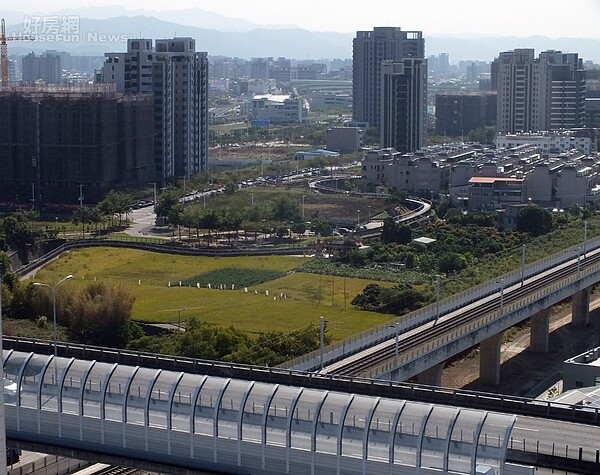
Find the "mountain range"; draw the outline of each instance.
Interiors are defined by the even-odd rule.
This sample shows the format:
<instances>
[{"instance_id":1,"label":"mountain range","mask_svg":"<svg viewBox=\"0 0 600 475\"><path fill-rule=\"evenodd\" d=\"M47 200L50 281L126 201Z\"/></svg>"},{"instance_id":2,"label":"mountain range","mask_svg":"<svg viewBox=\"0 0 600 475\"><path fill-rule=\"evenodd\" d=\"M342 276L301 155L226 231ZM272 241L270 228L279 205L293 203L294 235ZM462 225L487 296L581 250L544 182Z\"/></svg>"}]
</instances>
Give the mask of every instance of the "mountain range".
<instances>
[{"instance_id":1,"label":"mountain range","mask_svg":"<svg viewBox=\"0 0 600 475\"><path fill-rule=\"evenodd\" d=\"M277 57L282 56L299 59L348 58L352 57L352 39L355 33L320 32L304 30L290 25L258 25L242 19L230 18L196 8L165 12L145 11L128 11L118 7L96 7L87 9L65 10L53 13L27 13L16 11L5 11L1 14L7 21L7 34L27 33L24 27L23 18L38 15L43 19L52 16L74 15L78 16L79 37L67 39L71 41L58 41L39 32L33 42L9 42L10 54L22 54L30 51L41 52L47 50L67 51L73 54L102 56L105 52L126 51L126 38L167 38L175 36L189 36L195 38L197 50L208 51L211 56L225 56L245 58L270 56ZM426 55L435 55L442 52L449 53L451 62L462 60L474 60L491 61L501 51L525 47L535 48L536 52L552 49L578 53L585 60L600 62L600 40L579 38L549 38L541 36L521 37L492 37L438 36L424 32L426 44ZM108 14L119 15L106 18Z\"/></svg>"}]
</instances>

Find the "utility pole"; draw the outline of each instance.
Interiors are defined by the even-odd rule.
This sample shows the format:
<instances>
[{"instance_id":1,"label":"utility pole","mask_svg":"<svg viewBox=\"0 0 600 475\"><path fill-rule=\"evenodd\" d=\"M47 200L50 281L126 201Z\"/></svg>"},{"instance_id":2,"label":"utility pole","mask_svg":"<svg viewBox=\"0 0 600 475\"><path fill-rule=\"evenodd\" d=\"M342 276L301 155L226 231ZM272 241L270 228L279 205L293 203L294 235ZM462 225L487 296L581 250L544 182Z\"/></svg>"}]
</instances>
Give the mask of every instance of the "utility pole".
<instances>
[{"instance_id":1,"label":"utility pole","mask_svg":"<svg viewBox=\"0 0 600 475\"><path fill-rule=\"evenodd\" d=\"M153 198L154 210L156 210L157 204L157 184L156 182L152 182L151 185L153 185Z\"/></svg>"}]
</instances>

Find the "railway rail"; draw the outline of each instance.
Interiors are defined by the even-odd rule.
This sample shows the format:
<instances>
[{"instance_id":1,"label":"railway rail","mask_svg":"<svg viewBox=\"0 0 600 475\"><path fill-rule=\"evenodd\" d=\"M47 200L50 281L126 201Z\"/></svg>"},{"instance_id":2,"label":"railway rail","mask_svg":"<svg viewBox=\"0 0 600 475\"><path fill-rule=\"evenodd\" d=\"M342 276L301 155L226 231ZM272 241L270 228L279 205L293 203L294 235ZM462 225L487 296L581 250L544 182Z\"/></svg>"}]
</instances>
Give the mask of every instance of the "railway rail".
<instances>
[{"instance_id":1,"label":"railway rail","mask_svg":"<svg viewBox=\"0 0 600 475\"><path fill-rule=\"evenodd\" d=\"M511 304L516 304L524 300L526 296L563 280L574 273L581 272L594 267L600 267L600 250L596 249L579 258L570 261L555 268L532 277L524 283L527 285L515 284L492 295L483 298L466 306L466 310L462 309L452 311L403 334L399 339L397 352L395 338L327 366L321 372L327 374L331 374L347 376L367 376L367 371L371 368L377 367L390 360L396 358L396 353L403 355L409 354L425 346L430 345L463 327L467 327L482 322L486 316L502 307L506 307Z\"/></svg>"}]
</instances>

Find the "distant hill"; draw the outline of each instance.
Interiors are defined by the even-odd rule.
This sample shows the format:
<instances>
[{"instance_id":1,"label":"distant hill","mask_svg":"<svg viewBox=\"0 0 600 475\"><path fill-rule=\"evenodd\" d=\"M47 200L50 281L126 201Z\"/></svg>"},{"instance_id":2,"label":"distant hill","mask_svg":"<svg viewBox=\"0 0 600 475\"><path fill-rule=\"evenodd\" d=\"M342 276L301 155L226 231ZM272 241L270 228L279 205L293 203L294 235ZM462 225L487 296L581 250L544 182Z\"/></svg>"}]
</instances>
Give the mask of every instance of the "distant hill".
<instances>
[{"instance_id":1,"label":"distant hill","mask_svg":"<svg viewBox=\"0 0 600 475\"><path fill-rule=\"evenodd\" d=\"M196 39L197 50L208 51L211 56L219 55L246 58L266 56L282 56L299 59L314 58L351 58L353 33L316 32L295 28L254 28L243 31L219 31L218 25L229 28L248 28L254 26L244 20L230 19L229 24L227 18L197 9L190 9L190 22L199 15L206 13L205 23L213 23L215 28L193 26L145 15L129 16L120 16L109 18L80 18L80 41L51 41L40 35L36 42L10 42L9 51L13 54L21 54L31 51L40 52L49 49L68 51L73 54L102 55L106 52L125 51L127 38L167 38L175 36L190 36ZM553 39L537 36L525 38L502 37L469 38L457 36L438 36L425 34L427 56L444 52L450 53L450 62L469 59L491 61L501 51L523 47L533 47L537 52L550 49L579 53L584 60L600 61L600 39L567 38ZM10 22L7 28L7 33L18 33L23 31L23 24ZM98 17L104 12L113 11L118 7L96 7L89 12ZM20 13L13 11L7 17L12 19L19 18ZM177 17L183 13L170 12L161 16Z\"/></svg>"},{"instance_id":2,"label":"distant hill","mask_svg":"<svg viewBox=\"0 0 600 475\"><path fill-rule=\"evenodd\" d=\"M158 19L154 17L141 16L129 17L122 16L108 19L100 19L80 18L80 40L73 42L55 42L38 34L38 41L24 43L11 43L9 47L11 53L15 54L29 51L64 50L74 54L102 55L106 52L123 51L126 47L126 38L169 38L175 36L189 36L195 38L198 51L207 51L212 55L221 55L246 58L261 56L284 56L292 58L346 58L351 56L352 34L317 32L312 32L300 29L256 29L240 32L228 32L183 25ZM7 27L7 32L23 32L23 24L15 24Z\"/></svg>"},{"instance_id":3,"label":"distant hill","mask_svg":"<svg viewBox=\"0 0 600 475\"><path fill-rule=\"evenodd\" d=\"M516 48L535 48L536 54L545 50L560 50L564 52L578 52L580 58L600 63L600 40L596 39L572 38L561 38L555 39L542 36L520 37L492 37L470 38L425 36L427 55L436 54L443 52L449 52L451 62L468 59L490 61L496 57L500 51L512 50Z\"/></svg>"}]
</instances>

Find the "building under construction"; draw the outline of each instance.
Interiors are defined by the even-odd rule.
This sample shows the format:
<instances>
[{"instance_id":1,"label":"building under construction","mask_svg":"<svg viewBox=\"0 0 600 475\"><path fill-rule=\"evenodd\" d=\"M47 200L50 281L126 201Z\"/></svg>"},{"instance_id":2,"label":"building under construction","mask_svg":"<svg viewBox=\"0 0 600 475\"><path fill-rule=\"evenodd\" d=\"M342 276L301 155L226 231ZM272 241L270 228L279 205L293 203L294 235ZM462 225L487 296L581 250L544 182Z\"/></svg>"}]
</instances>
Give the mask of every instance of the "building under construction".
<instances>
[{"instance_id":1,"label":"building under construction","mask_svg":"<svg viewBox=\"0 0 600 475\"><path fill-rule=\"evenodd\" d=\"M0 200L21 203L79 203L82 196L85 203L95 203L101 200L108 190L154 182L153 140L154 132L152 95L119 95L114 84L99 85L24 87L9 87L0 92L0 196Z\"/></svg>"}]
</instances>

